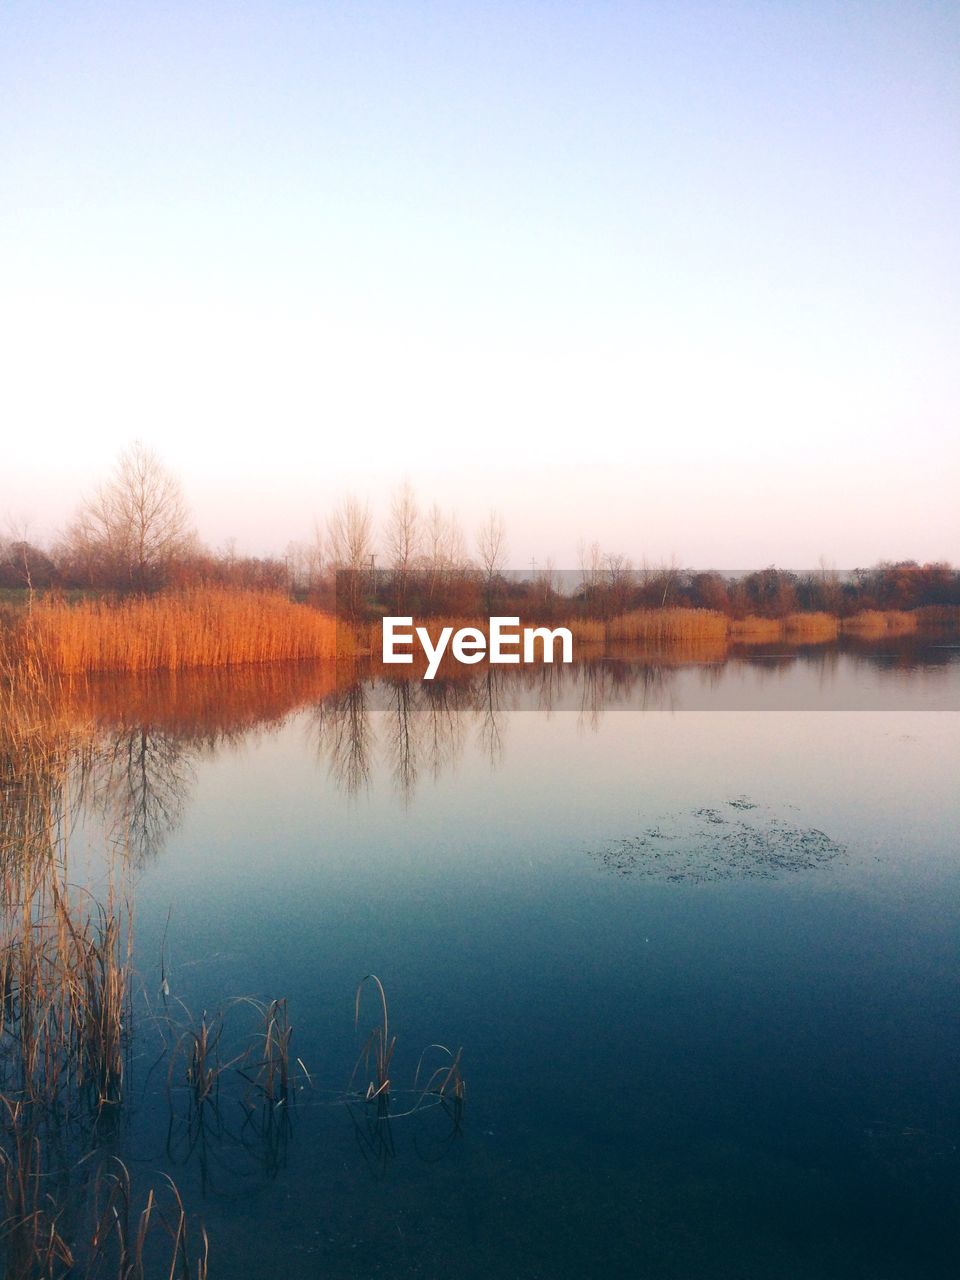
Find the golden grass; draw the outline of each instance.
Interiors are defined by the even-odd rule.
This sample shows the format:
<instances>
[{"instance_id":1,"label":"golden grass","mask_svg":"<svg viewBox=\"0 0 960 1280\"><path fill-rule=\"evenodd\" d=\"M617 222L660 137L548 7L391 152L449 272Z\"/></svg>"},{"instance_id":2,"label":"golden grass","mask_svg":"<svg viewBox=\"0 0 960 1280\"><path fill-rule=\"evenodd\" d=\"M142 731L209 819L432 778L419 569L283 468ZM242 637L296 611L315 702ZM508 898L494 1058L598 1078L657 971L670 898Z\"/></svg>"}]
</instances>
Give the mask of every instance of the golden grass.
<instances>
[{"instance_id":1,"label":"golden grass","mask_svg":"<svg viewBox=\"0 0 960 1280\"><path fill-rule=\"evenodd\" d=\"M787 615L782 621L783 636L787 639L806 643L831 641L836 639L839 631L839 621L836 616L822 612L800 612Z\"/></svg>"},{"instance_id":2,"label":"golden grass","mask_svg":"<svg viewBox=\"0 0 960 1280\"><path fill-rule=\"evenodd\" d=\"M611 618L606 625L606 639L613 642L661 645L723 640L727 633L727 618L716 610L685 608L660 608L656 609L639 609Z\"/></svg>"},{"instance_id":3,"label":"golden grass","mask_svg":"<svg viewBox=\"0 0 960 1280\"><path fill-rule=\"evenodd\" d=\"M606 627L603 621L597 619L581 618L567 619L562 625L566 626L570 629L575 645L603 645L606 640Z\"/></svg>"},{"instance_id":4,"label":"golden grass","mask_svg":"<svg viewBox=\"0 0 960 1280\"><path fill-rule=\"evenodd\" d=\"M730 620L728 633L731 640L747 643L759 643L780 640L782 633L781 623L779 619L754 616L748 616L743 618Z\"/></svg>"},{"instance_id":5,"label":"golden grass","mask_svg":"<svg viewBox=\"0 0 960 1280\"><path fill-rule=\"evenodd\" d=\"M17 651L34 653L48 671L68 675L110 671L139 672L333 658L337 657L337 623L332 617L277 593L193 588L186 591L119 601L99 599L70 604L52 600L41 600L21 622L12 639Z\"/></svg>"},{"instance_id":6,"label":"golden grass","mask_svg":"<svg viewBox=\"0 0 960 1280\"><path fill-rule=\"evenodd\" d=\"M845 633L869 637L880 637L888 635L900 635L914 633L918 628L918 620L917 613L899 610L886 611L872 610L865 610L843 620L842 628Z\"/></svg>"}]
</instances>

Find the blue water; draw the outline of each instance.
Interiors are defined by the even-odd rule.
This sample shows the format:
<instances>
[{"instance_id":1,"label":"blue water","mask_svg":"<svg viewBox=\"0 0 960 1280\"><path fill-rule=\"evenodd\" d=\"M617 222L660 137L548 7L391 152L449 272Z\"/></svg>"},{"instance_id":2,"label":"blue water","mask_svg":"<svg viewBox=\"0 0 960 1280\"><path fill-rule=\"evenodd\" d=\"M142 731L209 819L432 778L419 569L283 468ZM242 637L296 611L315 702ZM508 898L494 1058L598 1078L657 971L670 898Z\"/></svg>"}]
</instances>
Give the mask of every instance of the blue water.
<instances>
[{"instance_id":1,"label":"blue water","mask_svg":"<svg viewBox=\"0 0 960 1280\"><path fill-rule=\"evenodd\" d=\"M366 684L228 736L151 727L142 740L156 758L150 785L167 793L163 820L133 828L138 999L131 1075L137 1102L119 1146L142 1180L166 1169L210 1234L212 1276L797 1277L937 1277L957 1274L960 1195L960 858L957 851L959 715L960 665L953 661L888 668L840 654L825 673L823 660L779 663L776 676L689 667L621 694L573 675L551 701L519 680L468 692ZM226 1042L241 1044L255 1019L233 996L286 997L302 1068L280 1141L244 1128L239 1085L225 1084L218 1121L192 1146L176 1089L172 1130L158 1020L161 950L172 1022L224 1009ZM437 1106L387 1122L345 1096L361 1039L354 1027L354 990L368 972L383 979L396 1044L391 1109L401 1113L417 1101L412 1079L426 1045L463 1046L464 1112ZM95 849L103 813L90 808L84 837ZM378 1016L369 989L360 1010L363 1030Z\"/></svg>"}]
</instances>

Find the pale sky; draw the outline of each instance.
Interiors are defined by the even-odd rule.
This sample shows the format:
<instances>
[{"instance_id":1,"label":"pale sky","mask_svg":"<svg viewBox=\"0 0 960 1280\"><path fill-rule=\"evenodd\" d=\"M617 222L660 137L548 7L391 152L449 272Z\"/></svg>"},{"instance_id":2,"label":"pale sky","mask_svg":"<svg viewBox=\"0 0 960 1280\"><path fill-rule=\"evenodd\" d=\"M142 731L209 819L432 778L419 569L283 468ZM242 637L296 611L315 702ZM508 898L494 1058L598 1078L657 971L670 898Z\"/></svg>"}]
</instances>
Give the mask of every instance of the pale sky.
<instances>
[{"instance_id":1,"label":"pale sky","mask_svg":"<svg viewBox=\"0 0 960 1280\"><path fill-rule=\"evenodd\" d=\"M180 477L205 539L263 553L307 537L340 493L354 490L383 512L391 487L405 477L475 528L492 505L505 515L513 565L548 557L572 567L582 537L634 558L702 566L865 564L881 558L960 558L960 170L960 7L952 3L403 3L8 3L0 10L0 520L27 518L37 539L49 539L126 444L142 438Z\"/></svg>"}]
</instances>

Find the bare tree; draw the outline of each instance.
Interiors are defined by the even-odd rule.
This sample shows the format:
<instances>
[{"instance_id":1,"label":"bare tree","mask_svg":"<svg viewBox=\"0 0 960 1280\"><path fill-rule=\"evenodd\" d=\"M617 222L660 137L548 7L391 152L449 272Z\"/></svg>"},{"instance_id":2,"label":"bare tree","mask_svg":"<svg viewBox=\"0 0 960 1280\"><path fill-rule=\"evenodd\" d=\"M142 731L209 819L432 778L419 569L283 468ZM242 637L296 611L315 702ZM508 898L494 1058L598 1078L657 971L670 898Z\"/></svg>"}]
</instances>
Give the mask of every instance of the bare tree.
<instances>
[{"instance_id":1,"label":"bare tree","mask_svg":"<svg viewBox=\"0 0 960 1280\"><path fill-rule=\"evenodd\" d=\"M595 541L588 545L581 539L578 549L578 554L581 579L581 594L586 614L590 616L597 610L599 599L602 593L603 573L603 557L599 543Z\"/></svg>"},{"instance_id":2,"label":"bare tree","mask_svg":"<svg viewBox=\"0 0 960 1280\"><path fill-rule=\"evenodd\" d=\"M371 516L368 507L353 496L347 496L328 518L326 527L328 557L330 565L337 575L338 591L338 606L352 617L357 617L363 596L363 584L366 576L373 577L374 557Z\"/></svg>"},{"instance_id":3,"label":"bare tree","mask_svg":"<svg viewBox=\"0 0 960 1280\"><path fill-rule=\"evenodd\" d=\"M471 585L468 581L468 559L463 531L454 514L447 516L435 502L427 514L423 541L424 551L421 561L427 571L426 594L431 607L440 604L448 610L455 611L462 597Z\"/></svg>"},{"instance_id":4,"label":"bare tree","mask_svg":"<svg viewBox=\"0 0 960 1280\"><path fill-rule=\"evenodd\" d=\"M478 533L477 542L478 555L485 583L488 608L491 604L493 582L496 576L504 567L507 553L506 530L502 516L492 509L486 521Z\"/></svg>"},{"instance_id":5,"label":"bare tree","mask_svg":"<svg viewBox=\"0 0 960 1280\"><path fill-rule=\"evenodd\" d=\"M385 531L385 549L393 575L394 596L396 611L402 614L409 574L419 553L421 538L418 503L410 483L406 481L394 492Z\"/></svg>"},{"instance_id":6,"label":"bare tree","mask_svg":"<svg viewBox=\"0 0 960 1280\"><path fill-rule=\"evenodd\" d=\"M329 517L326 524L328 557L334 569L346 569L359 570L369 568L373 553L372 522L368 506L352 496L347 496Z\"/></svg>"},{"instance_id":7,"label":"bare tree","mask_svg":"<svg viewBox=\"0 0 960 1280\"><path fill-rule=\"evenodd\" d=\"M628 604L630 589L634 579L634 572L631 560L621 553L606 553L603 557L603 566L605 582L606 612L612 615L625 612Z\"/></svg>"},{"instance_id":8,"label":"bare tree","mask_svg":"<svg viewBox=\"0 0 960 1280\"><path fill-rule=\"evenodd\" d=\"M138 442L120 456L111 477L98 490L94 497L82 505L66 535L66 552L92 583L143 592L165 585L175 564L195 549L196 539L179 483L151 451Z\"/></svg>"},{"instance_id":9,"label":"bare tree","mask_svg":"<svg viewBox=\"0 0 960 1280\"><path fill-rule=\"evenodd\" d=\"M459 571L467 566L467 555L463 531L454 515L445 515L437 503L434 503L427 516L425 541L426 559L430 568L439 571Z\"/></svg>"}]
</instances>

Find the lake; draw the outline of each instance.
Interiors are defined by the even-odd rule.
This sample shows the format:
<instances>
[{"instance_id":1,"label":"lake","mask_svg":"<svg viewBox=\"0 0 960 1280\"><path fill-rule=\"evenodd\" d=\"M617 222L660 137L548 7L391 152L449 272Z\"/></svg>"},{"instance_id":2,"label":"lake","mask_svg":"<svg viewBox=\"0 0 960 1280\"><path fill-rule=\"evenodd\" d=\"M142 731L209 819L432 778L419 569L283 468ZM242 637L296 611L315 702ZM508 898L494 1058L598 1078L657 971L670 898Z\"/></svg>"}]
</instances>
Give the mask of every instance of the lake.
<instances>
[{"instance_id":1,"label":"lake","mask_svg":"<svg viewBox=\"0 0 960 1280\"><path fill-rule=\"evenodd\" d=\"M956 1274L960 1200L959 647L903 640L887 644L733 653L718 661L623 658L564 668L473 670L459 681L392 682L305 667L97 683L86 694L100 736L97 755L76 772L71 801L70 877L99 891L122 843L137 973L123 1119L102 1139L144 1187L166 1171L210 1235L212 1277L737 1277L902 1279ZM282 1106L250 1105L251 1059L226 1067L262 1030L262 1011L241 998L285 1001L291 1032L291 1091ZM217 1100L196 1116L185 1079L187 1028L223 1020ZM357 984L371 972L383 982L393 1037L389 1110L361 1097L373 1072L357 1058L381 1012L374 983L364 984L355 1028ZM451 1059L461 1046L465 1100L422 1089L445 1080Z\"/></svg>"}]
</instances>

